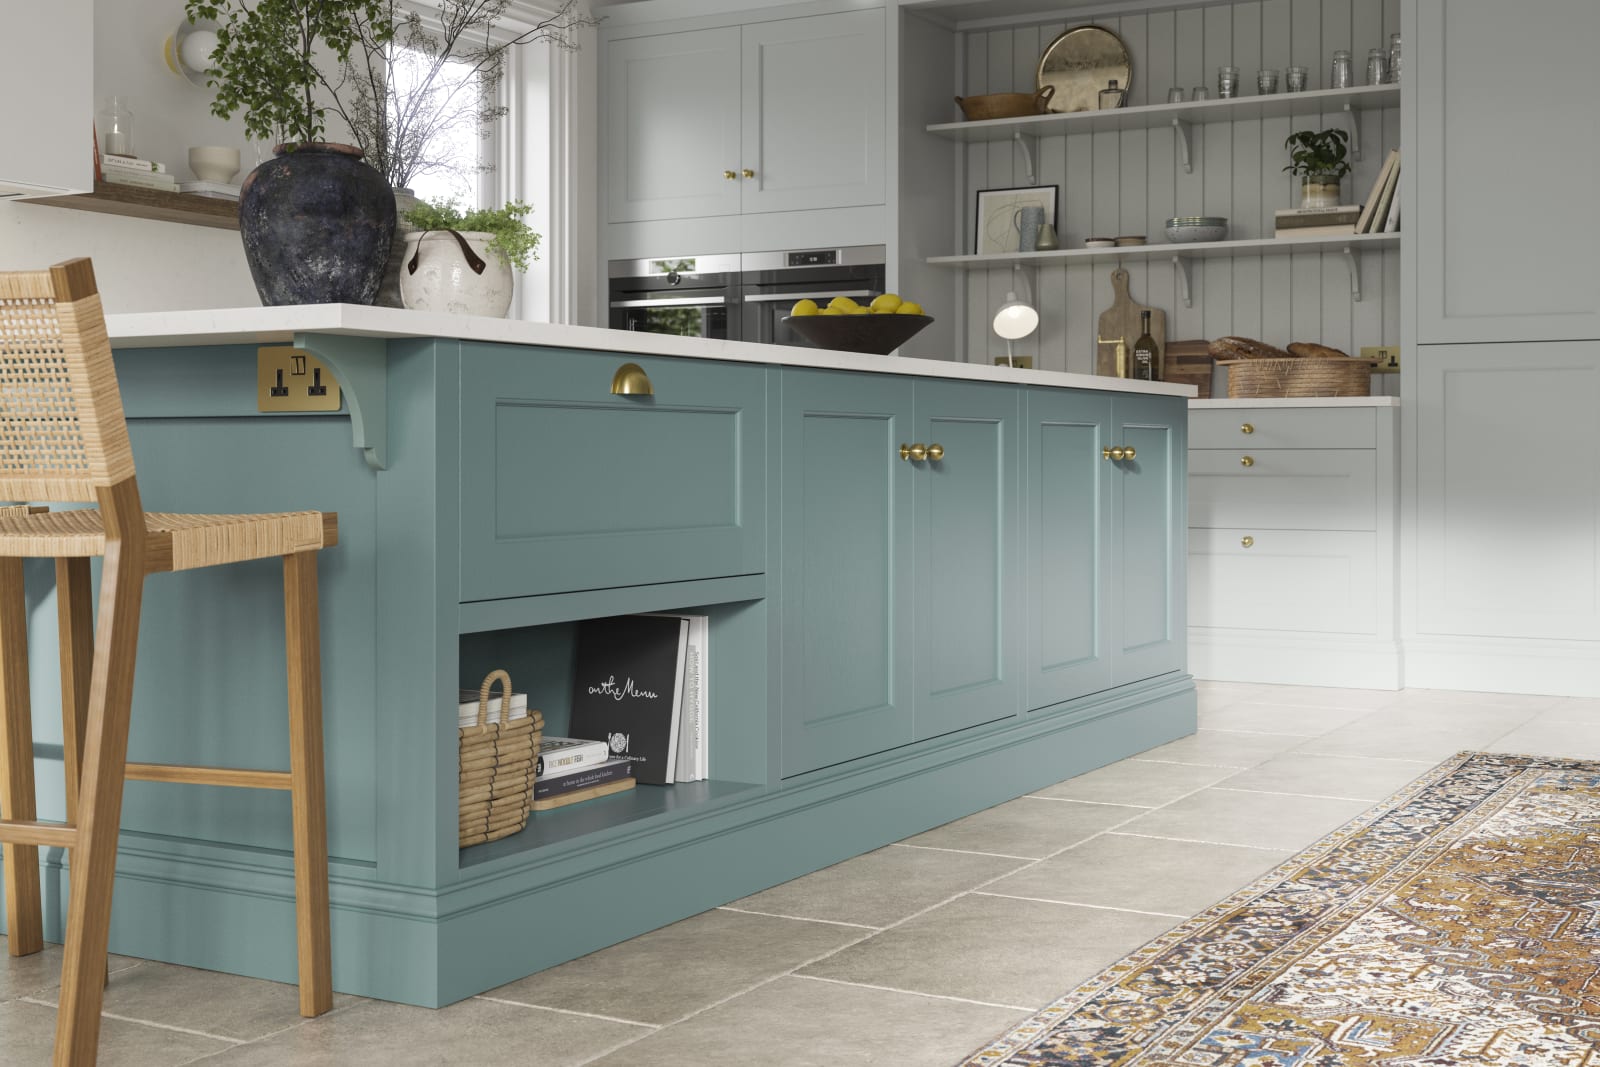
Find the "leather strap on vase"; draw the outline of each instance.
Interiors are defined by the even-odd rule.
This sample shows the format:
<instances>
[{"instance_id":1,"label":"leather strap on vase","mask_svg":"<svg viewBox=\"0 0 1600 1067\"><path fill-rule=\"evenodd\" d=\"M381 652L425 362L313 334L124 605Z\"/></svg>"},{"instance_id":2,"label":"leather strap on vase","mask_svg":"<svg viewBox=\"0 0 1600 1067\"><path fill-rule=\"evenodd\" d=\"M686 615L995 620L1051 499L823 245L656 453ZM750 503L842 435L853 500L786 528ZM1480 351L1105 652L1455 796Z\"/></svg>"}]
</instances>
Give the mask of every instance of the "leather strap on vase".
<instances>
[{"instance_id":1,"label":"leather strap on vase","mask_svg":"<svg viewBox=\"0 0 1600 1067\"><path fill-rule=\"evenodd\" d=\"M486 267L485 261L475 253L466 239L461 233L452 229L442 231L448 233L456 239L470 269L476 274L481 275ZM419 263L421 240L434 230L424 231L418 242L418 248L407 264L407 272L414 275Z\"/></svg>"}]
</instances>

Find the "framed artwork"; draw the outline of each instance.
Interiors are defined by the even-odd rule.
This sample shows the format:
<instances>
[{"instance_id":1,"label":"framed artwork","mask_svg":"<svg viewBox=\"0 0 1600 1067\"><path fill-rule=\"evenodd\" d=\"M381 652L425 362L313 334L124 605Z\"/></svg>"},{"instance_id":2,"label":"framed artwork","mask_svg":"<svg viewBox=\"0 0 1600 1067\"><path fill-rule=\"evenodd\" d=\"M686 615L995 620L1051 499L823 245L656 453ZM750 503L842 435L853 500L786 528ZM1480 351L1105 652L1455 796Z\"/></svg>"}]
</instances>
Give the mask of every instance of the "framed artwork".
<instances>
[{"instance_id":1,"label":"framed artwork","mask_svg":"<svg viewBox=\"0 0 1600 1067\"><path fill-rule=\"evenodd\" d=\"M1025 208L1042 208L1043 218L1037 221L1055 226L1058 185L1039 185L1026 187L983 190L977 191L975 216L976 224L974 250L979 254L1015 252L1019 250L1027 220L1022 213ZM1036 223L1032 228L1035 234L1039 227Z\"/></svg>"}]
</instances>

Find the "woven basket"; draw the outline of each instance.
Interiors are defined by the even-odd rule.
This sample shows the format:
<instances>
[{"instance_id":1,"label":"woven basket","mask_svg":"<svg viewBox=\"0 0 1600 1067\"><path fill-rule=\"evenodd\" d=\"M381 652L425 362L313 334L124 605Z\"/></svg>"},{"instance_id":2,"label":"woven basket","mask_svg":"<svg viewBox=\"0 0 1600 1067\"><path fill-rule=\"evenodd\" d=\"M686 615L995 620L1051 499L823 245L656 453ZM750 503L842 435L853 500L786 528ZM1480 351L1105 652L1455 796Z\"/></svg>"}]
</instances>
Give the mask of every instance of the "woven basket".
<instances>
[{"instance_id":1,"label":"woven basket","mask_svg":"<svg viewBox=\"0 0 1600 1067\"><path fill-rule=\"evenodd\" d=\"M1221 360L1218 365L1228 367L1228 397L1237 399L1293 397L1362 397L1370 395L1372 364L1370 360L1347 358L1317 358L1297 357L1284 359Z\"/></svg>"},{"instance_id":2,"label":"woven basket","mask_svg":"<svg viewBox=\"0 0 1600 1067\"><path fill-rule=\"evenodd\" d=\"M1047 113L1049 102L1055 91L1054 85L1046 85L1031 93L997 93L965 97L954 97L955 102L962 109L965 120L974 121L1024 116Z\"/></svg>"},{"instance_id":3,"label":"woven basket","mask_svg":"<svg viewBox=\"0 0 1600 1067\"><path fill-rule=\"evenodd\" d=\"M542 713L530 708L525 718L511 720L512 685L508 673L499 669L486 676L480 689L477 724L459 728L459 844L463 847L502 838L521 831L529 818L543 723ZM500 722L488 722L488 703L494 682L500 681L503 696Z\"/></svg>"}]
</instances>

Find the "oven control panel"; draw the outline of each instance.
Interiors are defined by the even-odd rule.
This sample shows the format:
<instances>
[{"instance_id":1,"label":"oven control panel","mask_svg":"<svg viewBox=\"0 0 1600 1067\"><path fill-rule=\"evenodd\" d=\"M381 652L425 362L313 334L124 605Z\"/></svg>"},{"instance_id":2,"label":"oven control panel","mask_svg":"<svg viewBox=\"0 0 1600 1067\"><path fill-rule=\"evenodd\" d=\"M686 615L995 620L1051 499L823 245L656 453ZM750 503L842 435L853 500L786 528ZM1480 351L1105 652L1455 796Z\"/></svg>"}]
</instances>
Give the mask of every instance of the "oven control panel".
<instances>
[{"instance_id":1,"label":"oven control panel","mask_svg":"<svg viewBox=\"0 0 1600 1067\"><path fill-rule=\"evenodd\" d=\"M786 267L801 267L834 265L838 264L838 251L834 249L820 250L792 251L786 254Z\"/></svg>"}]
</instances>

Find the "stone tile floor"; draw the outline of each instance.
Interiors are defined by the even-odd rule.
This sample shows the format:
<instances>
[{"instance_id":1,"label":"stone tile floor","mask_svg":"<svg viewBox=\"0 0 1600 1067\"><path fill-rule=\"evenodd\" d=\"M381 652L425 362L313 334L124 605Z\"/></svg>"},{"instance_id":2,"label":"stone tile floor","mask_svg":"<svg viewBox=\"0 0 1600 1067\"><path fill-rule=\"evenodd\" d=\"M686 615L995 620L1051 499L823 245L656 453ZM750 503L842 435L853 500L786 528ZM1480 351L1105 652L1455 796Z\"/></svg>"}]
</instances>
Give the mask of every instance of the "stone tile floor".
<instances>
[{"instance_id":1,"label":"stone tile floor","mask_svg":"<svg viewBox=\"0 0 1600 1067\"><path fill-rule=\"evenodd\" d=\"M913 1067L954 1063L1100 968L1230 893L1462 748L1600 759L1600 701L1415 690L1389 692L1201 682L1199 733L437 1011L342 996L328 1016L302 1021L292 986L115 957L106 999L101 1062L108 1067L175 1067L179 1065L490 1065L687 1067L879 1064ZM30 958L0 960L0 1065L48 1064L61 951L54 947Z\"/></svg>"}]
</instances>

